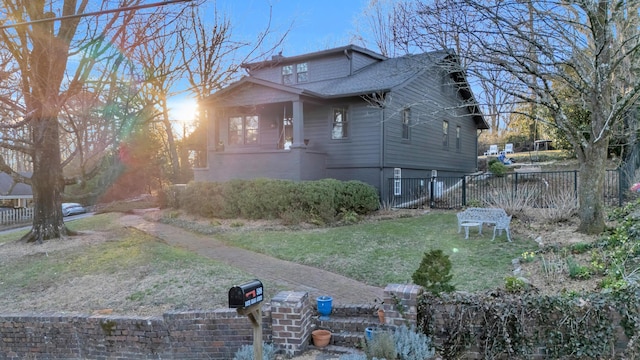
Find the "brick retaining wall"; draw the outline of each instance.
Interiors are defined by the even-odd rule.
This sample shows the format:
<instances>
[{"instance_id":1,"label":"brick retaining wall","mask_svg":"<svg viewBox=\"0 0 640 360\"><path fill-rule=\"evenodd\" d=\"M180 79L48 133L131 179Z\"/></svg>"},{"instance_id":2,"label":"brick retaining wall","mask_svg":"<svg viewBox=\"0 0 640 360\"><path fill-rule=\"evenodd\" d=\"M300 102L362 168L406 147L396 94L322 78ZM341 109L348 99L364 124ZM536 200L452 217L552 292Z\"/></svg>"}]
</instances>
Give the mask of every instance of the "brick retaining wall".
<instances>
[{"instance_id":1,"label":"brick retaining wall","mask_svg":"<svg viewBox=\"0 0 640 360\"><path fill-rule=\"evenodd\" d=\"M248 318L237 315L235 309L219 309L221 310L166 313L161 317L90 316L57 314L30 314L0 315L0 359L23 359L27 358L48 359L231 359L237 350L243 345L252 343L252 328ZM264 341L270 341L270 313L265 306L263 318Z\"/></svg>"},{"instance_id":2,"label":"brick retaining wall","mask_svg":"<svg viewBox=\"0 0 640 360\"><path fill-rule=\"evenodd\" d=\"M104 315L32 314L0 314L0 358L9 360L30 358L45 359L214 359L230 360L241 346L254 343L251 323L247 317L238 315L235 309L220 309L208 311L168 312L158 317L132 317ZM315 305L306 292L285 291L278 294L262 307L263 321L263 341L273 343L280 352L292 356L297 355L307 350L310 340L310 335L315 326L313 319L317 314ZM389 324L394 324L408 314L415 320L415 303L417 296L416 287L404 285L389 285L385 291L385 305L388 309ZM393 303L395 299L405 299L408 311L401 314ZM389 291L399 294L394 298Z\"/></svg>"}]
</instances>

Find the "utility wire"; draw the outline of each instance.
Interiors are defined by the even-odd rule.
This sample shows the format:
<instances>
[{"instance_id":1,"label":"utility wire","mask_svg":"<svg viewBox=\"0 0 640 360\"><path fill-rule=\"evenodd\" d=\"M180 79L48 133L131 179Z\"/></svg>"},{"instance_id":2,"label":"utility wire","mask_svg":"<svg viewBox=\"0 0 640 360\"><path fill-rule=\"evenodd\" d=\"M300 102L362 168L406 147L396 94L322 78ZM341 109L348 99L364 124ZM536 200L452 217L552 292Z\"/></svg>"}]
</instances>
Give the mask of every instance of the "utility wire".
<instances>
[{"instance_id":1,"label":"utility wire","mask_svg":"<svg viewBox=\"0 0 640 360\"><path fill-rule=\"evenodd\" d=\"M52 18L41 19L24 22L13 24L0 25L0 30L8 28L24 26L41 23L70 19L90 16L94 16L117 12L125 11L136 10L167 5L183 2L189 2L194 0L166 0L166 1L148 4L145 4L127 7L98 11L94 12L71 15L64 16Z\"/></svg>"}]
</instances>

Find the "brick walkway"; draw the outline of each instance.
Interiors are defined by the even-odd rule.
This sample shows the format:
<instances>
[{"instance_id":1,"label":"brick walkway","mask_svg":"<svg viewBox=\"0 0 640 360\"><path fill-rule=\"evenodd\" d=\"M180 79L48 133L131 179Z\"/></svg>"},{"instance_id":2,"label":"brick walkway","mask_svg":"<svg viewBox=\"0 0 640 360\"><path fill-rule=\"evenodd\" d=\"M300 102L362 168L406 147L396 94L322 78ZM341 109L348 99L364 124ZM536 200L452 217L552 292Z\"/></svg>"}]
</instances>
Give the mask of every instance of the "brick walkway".
<instances>
[{"instance_id":1,"label":"brick walkway","mask_svg":"<svg viewBox=\"0 0 640 360\"><path fill-rule=\"evenodd\" d=\"M382 298L384 289L367 285L349 278L327 271L279 259L242 249L228 246L209 235L199 235L171 225L148 221L139 215L126 215L121 218L122 225L131 226L163 240L172 245L179 246L198 253L203 256L223 262L252 274L263 282L270 281L292 291L305 291L309 293L311 299L324 295L332 296L334 304L364 304L372 302L376 298Z\"/></svg>"}]
</instances>

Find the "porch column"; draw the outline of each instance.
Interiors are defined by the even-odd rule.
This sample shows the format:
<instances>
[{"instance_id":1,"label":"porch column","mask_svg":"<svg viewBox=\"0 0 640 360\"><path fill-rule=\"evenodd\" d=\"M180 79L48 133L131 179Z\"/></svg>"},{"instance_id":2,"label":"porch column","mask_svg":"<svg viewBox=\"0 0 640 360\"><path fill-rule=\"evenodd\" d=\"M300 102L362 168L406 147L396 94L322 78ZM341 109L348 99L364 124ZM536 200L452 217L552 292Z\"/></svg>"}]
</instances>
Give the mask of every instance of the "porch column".
<instances>
[{"instance_id":1,"label":"porch column","mask_svg":"<svg viewBox=\"0 0 640 360\"><path fill-rule=\"evenodd\" d=\"M306 148L306 145L304 143L304 129L303 106L303 101L298 100L292 101L293 115L293 141L292 148Z\"/></svg>"},{"instance_id":2,"label":"porch column","mask_svg":"<svg viewBox=\"0 0 640 360\"><path fill-rule=\"evenodd\" d=\"M217 111L214 109L209 109L207 112L208 117L207 121L208 127L208 131L209 133L207 137L208 141L208 151L219 151L218 145L219 139L219 129Z\"/></svg>"}]
</instances>

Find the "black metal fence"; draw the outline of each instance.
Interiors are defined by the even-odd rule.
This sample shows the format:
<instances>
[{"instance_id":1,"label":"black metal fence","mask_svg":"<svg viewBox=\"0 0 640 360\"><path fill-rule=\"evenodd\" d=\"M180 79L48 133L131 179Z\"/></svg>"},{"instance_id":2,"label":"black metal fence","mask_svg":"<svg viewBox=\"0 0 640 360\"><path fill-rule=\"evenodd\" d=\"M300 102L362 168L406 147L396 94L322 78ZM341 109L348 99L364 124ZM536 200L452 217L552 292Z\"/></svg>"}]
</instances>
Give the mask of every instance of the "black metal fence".
<instances>
[{"instance_id":1,"label":"black metal fence","mask_svg":"<svg viewBox=\"0 0 640 360\"><path fill-rule=\"evenodd\" d=\"M471 175L459 177L412 178L388 179L388 201L390 206L401 208L427 208L452 209L467 206L480 206L508 201L512 204L522 203L522 205L537 207L547 207L554 202L561 201L577 201L578 177L577 171L522 172L513 172L500 177L489 174ZM621 206L625 200L625 192L628 188L621 170L607 170L605 179L604 196L606 204L612 206Z\"/></svg>"}]
</instances>

